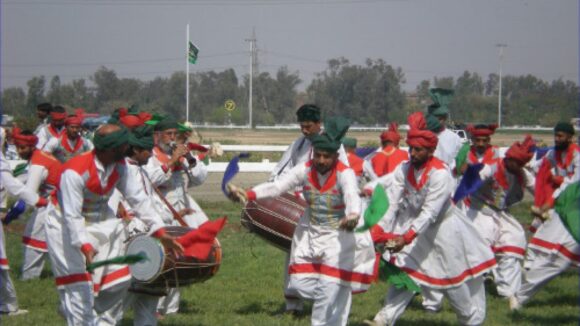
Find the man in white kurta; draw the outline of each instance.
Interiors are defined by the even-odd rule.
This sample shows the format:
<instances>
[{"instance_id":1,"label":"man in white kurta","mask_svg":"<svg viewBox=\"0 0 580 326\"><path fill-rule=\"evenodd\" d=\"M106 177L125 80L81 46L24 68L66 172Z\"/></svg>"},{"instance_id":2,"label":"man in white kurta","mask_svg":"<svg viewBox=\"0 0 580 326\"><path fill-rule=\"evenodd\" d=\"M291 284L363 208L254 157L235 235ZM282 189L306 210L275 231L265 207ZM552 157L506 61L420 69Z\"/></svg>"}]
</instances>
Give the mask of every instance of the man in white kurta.
<instances>
[{"instance_id":1,"label":"man in white kurta","mask_svg":"<svg viewBox=\"0 0 580 326\"><path fill-rule=\"evenodd\" d=\"M43 149L43 151L53 154L61 163L64 163L70 159L85 152L92 150L93 146L91 141L81 136L82 122L82 118L75 116L70 116L66 118L65 123L66 131L58 138L51 138L46 144Z\"/></svg>"},{"instance_id":2,"label":"man in white kurta","mask_svg":"<svg viewBox=\"0 0 580 326\"><path fill-rule=\"evenodd\" d=\"M142 186L128 172L123 158L127 148L128 130L114 125L103 125L97 131L94 138L95 150L80 155L70 160L64 165L58 193L58 204L53 205L46 222L47 242L53 270L61 302L61 308L69 325L78 325L111 324L117 322L110 319L109 310L116 310L123 300L129 284L130 274L127 266L119 265L110 265L98 268L91 274L87 273L86 264L122 255L124 254L124 241L127 237L123 220L116 217L113 208L109 206L109 201L114 189L118 189L132 206L136 214L150 229L150 234L158 238L167 248L182 249L171 236L166 234L161 220L154 212Z\"/></svg>"},{"instance_id":3,"label":"man in white kurta","mask_svg":"<svg viewBox=\"0 0 580 326\"><path fill-rule=\"evenodd\" d=\"M9 266L5 248L5 242L2 224L0 222L0 314L16 315L28 312L18 307L15 288L9 275ZM47 200L36 193L30 190L22 183L12 176L10 165L4 158L0 151L0 181L8 193L23 200L27 205L39 207L43 207L47 205ZM3 191L0 195L4 195ZM1 202L4 198L0 198Z\"/></svg>"},{"instance_id":4,"label":"man in white kurta","mask_svg":"<svg viewBox=\"0 0 580 326\"><path fill-rule=\"evenodd\" d=\"M285 292L290 295L313 301L311 325L346 325L351 305L351 293L366 291L374 278L373 274L375 262L374 248L368 231L359 233L352 231L359 221L361 205L356 178L354 171L338 160L338 149L341 143L319 139L327 137L323 134L314 138L313 142L314 148L313 159L293 168L275 181L259 185L246 192L247 199L252 200L280 195L297 187L301 187L308 205L296 228L293 238L288 269L289 279Z\"/></svg>"},{"instance_id":5,"label":"man in white kurta","mask_svg":"<svg viewBox=\"0 0 580 326\"><path fill-rule=\"evenodd\" d=\"M436 133L439 140L433 156L448 164L447 165L452 172L455 168L455 159L463 143L460 137L454 132L447 128L446 123L449 117L449 109L448 105L454 93L453 90L435 88L428 91L434 103L428 107L428 113L436 118L439 122L439 126L435 126L427 121L429 126L429 130Z\"/></svg>"},{"instance_id":6,"label":"man in white kurta","mask_svg":"<svg viewBox=\"0 0 580 326\"><path fill-rule=\"evenodd\" d=\"M485 318L485 292L482 275L496 265L492 250L484 243L473 224L468 220L462 212L451 203L451 196L453 189L448 186L454 180L446 164L432 155L438 139L431 131L423 130L410 118L411 129L406 139L410 147L410 160L400 165L392 176L392 185L387 189L391 205L383 218L373 230L373 234L392 234L395 245L383 255L383 259L389 261L407 273L422 289L434 289L447 296L461 324L466 325L481 325ZM371 324L378 325L391 325L395 323L414 296L413 292L391 286L385 300L385 306L377 314Z\"/></svg>"},{"instance_id":7,"label":"man in white kurta","mask_svg":"<svg viewBox=\"0 0 580 326\"><path fill-rule=\"evenodd\" d=\"M195 157L190 163L186 158L189 151L185 145L175 143L178 132L178 122L168 117L155 125L155 130L157 134L157 144L153 149L153 155L145 167L152 184L159 189L161 193L173 208L178 211L188 209L194 211L183 218L189 227L196 228L209 219L195 200L188 194L188 190L192 187L200 185L206 180L208 171L205 165ZM175 288L170 290L169 294L160 300L158 309L161 315L176 313L179 308L179 289Z\"/></svg>"},{"instance_id":8,"label":"man in white kurta","mask_svg":"<svg viewBox=\"0 0 580 326\"><path fill-rule=\"evenodd\" d=\"M466 214L474 223L487 245L491 247L495 254L499 265L494 271L494 280L497 286L498 295L508 298L516 293L520 286L522 273L521 262L524 257L526 245L525 231L519 222L508 212L511 206L523 200L525 189L533 193L535 178L523 168L533 156L533 140L529 135L523 143L517 142L510 147L506 153L505 158L495 161L495 164L485 164L478 174L483 182L482 186L473 194L466 199Z\"/></svg>"},{"instance_id":9,"label":"man in white kurta","mask_svg":"<svg viewBox=\"0 0 580 326\"><path fill-rule=\"evenodd\" d=\"M21 159L28 160L26 185L29 190L33 192L38 192L41 197L48 198L55 192L60 178L61 166L59 161L51 155L36 148L38 138L29 131L25 131L21 132L18 128L14 128L12 136L18 152ZM44 263L47 258L47 247L44 227L46 216L48 212L47 207L42 207L34 210L27 222L22 239L23 245L23 261L21 273L21 278L24 280L34 279L39 277L43 269Z\"/></svg>"},{"instance_id":10,"label":"man in white kurta","mask_svg":"<svg viewBox=\"0 0 580 326\"><path fill-rule=\"evenodd\" d=\"M65 120L67 116L65 108L61 106L56 106L51 108L50 115L50 123L41 128L36 135L38 137L39 141L36 148L43 149L47 142L52 138L58 138L62 136L65 132Z\"/></svg>"},{"instance_id":11,"label":"man in white kurta","mask_svg":"<svg viewBox=\"0 0 580 326\"><path fill-rule=\"evenodd\" d=\"M34 132L34 134L38 136L38 133L49 124L49 117L52 106L50 103L42 103L38 104L36 108L37 116L39 123L36 128Z\"/></svg>"}]
</instances>

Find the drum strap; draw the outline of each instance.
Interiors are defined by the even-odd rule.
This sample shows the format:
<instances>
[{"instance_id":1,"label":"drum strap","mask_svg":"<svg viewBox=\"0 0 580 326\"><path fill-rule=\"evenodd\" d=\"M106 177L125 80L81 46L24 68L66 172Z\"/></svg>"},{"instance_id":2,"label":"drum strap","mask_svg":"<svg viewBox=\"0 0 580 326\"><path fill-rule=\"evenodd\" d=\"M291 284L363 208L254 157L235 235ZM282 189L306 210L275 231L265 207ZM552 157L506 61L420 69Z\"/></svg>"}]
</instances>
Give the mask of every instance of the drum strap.
<instances>
[{"instance_id":1,"label":"drum strap","mask_svg":"<svg viewBox=\"0 0 580 326\"><path fill-rule=\"evenodd\" d=\"M188 227L188 225L178 212L175 209L167 200L163 195L159 189L159 188L154 185L146 174L143 174L148 180L156 193L168 208L171 212L174 218L178 221L181 226Z\"/></svg>"}]
</instances>

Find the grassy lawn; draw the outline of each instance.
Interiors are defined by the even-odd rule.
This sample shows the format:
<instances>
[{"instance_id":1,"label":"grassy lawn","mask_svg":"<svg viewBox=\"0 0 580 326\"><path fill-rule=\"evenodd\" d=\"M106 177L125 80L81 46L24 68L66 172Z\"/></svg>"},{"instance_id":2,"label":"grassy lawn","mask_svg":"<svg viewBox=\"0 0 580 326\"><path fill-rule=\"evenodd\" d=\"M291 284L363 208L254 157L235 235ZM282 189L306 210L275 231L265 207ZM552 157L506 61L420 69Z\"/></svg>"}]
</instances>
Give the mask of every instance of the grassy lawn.
<instances>
[{"instance_id":1,"label":"grassy lawn","mask_svg":"<svg viewBox=\"0 0 580 326\"><path fill-rule=\"evenodd\" d=\"M200 204L212 218L229 215L229 223L219 237L224 253L220 270L216 276L204 283L191 286L182 290L181 314L167 316L160 324L165 325L309 325L309 305L306 316L296 319L282 314L284 307L282 291L283 279L284 253L241 228L239 221L240 206L225 202L201 202ZM493 285L487 288L487 316L486 325L578 325L579 315L579 287L577 270L570 270L548 284L520 313L511 314L506 300L497 297ZM12 268L11 275L16 284L20 306L31 311L26 315L2 318L0 325L59 325L65 322L57 315L57 294L47 266L44 278L35 281L23 282L17 280L21 259L20 235L9 231L7 239L8 253ZM354 296L350 319L350 325L361 325L364 319L371 319L380 308L387 286L383 282L372 286L367 293ZM397 325L456 325L457 321L447 302L442 312L435 314L424 313L416 297ZM525 223L529 222L526 211L526 205L522 205L513 211ZM132 325L132 313L128 312L123 321L124 325Z\"/></svg>"}]
</instances>

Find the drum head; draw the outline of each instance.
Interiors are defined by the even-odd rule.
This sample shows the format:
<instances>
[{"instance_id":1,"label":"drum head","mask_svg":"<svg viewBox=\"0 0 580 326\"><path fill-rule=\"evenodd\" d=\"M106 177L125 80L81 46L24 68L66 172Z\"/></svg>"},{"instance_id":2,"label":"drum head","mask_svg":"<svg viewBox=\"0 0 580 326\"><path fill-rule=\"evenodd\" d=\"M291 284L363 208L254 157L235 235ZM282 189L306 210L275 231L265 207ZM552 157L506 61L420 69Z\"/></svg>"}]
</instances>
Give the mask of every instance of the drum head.
<instances>
[{"instance_id":1,"label":"drum head","mask_svg":"<svg viewBox=\"0 0 580 326\"><path fill-rule=\"evenodd\" d=\"M139 281L144 282L152 281L163 269L165 258L163 247L157 240L145 235L141 235L136 237L128 244L126 254L129 255L135 255L142 254L146 256L146 259L135 264L129 265L130 272L133 278Z\"/></svg>"}]
</instances>

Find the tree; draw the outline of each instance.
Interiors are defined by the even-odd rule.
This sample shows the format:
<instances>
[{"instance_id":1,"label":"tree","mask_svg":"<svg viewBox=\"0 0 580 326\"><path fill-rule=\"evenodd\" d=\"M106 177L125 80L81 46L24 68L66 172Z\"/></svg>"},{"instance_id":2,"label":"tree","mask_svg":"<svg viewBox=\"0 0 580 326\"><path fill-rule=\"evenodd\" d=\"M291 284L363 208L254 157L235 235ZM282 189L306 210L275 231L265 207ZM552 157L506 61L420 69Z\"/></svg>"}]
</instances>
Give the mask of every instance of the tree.
<instances>
[{"instance_id":1,"label":"tree","mask_svg":"<svg viewBox=\"0 0 580 326\"><path fill-rule=\"evenodd\" d=\"M109 111L113 108L105 107L104 103L115 100L120 99L120 82L114 70L110 70L105 67L101 66L93 75L90 79L96 84L96 91L95 102L94 106L97 111L105 110Z\"/></svg>"},{"instance_id":2,"label":"tree","mask_svg":"<svg viewBox=\"0 0 580 326\"><path fill-rule=\"evenodd\" d=\"M27 82L28 90L26 108L29 113L34 114L37 105L45 101L44 93L45 91L45 79L43 75L39 77L34 77Z\"/></svg>"},{"instance_id":3,"label":"tree","mask_svg":"<svg viewBox=\"0 0 580 326\"><path fill-rule=\"evenodd\" d=\"M3 111L2 113L15 115L21 113L26 112L26 95L22 88L18 87L12 87L6 89L2 91L2 105Z\"/></svg>"}]
</instances>

